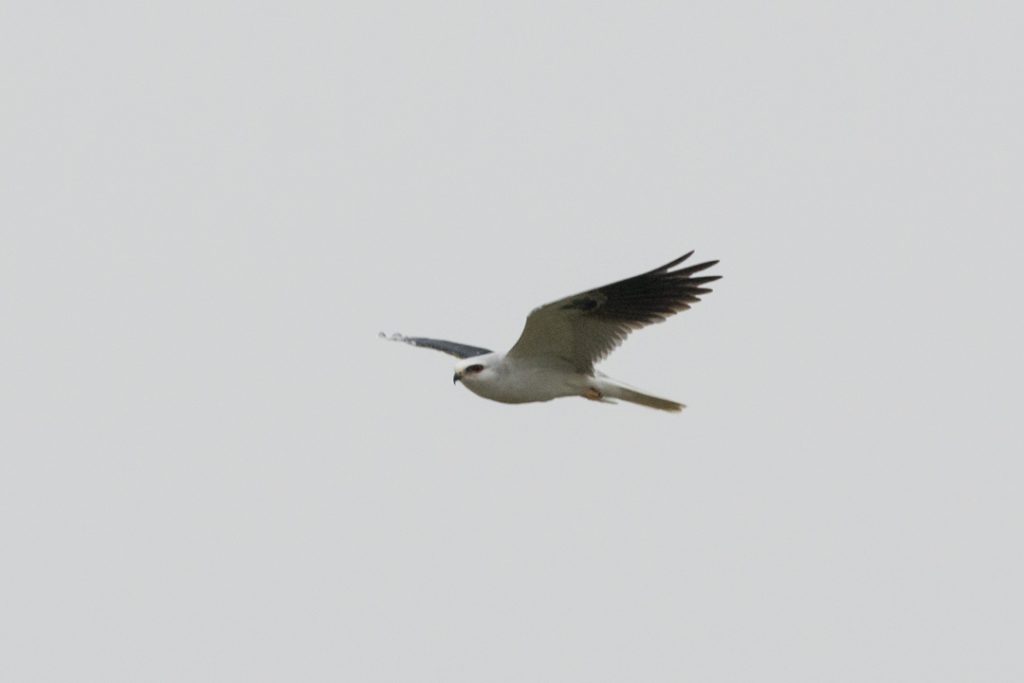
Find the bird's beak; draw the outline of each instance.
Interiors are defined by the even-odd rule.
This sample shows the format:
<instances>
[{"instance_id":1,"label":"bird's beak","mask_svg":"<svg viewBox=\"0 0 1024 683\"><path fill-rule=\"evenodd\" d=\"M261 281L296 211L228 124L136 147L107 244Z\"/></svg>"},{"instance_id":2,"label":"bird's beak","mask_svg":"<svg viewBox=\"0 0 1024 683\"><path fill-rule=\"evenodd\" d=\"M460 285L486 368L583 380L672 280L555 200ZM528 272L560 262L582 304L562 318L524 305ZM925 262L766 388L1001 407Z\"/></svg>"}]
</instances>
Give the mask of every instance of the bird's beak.
<instances>
[{"instance_id":1,"label":"bird's beak","mask_svg":"<svg viewBox=\"0 0 1024 683\"><path fill-rule=\"evenodd\" d=\"M460 373L456 372L453 377L453 385L461 380L461 376L462 377Z\"/></svg>"}]
</instances>

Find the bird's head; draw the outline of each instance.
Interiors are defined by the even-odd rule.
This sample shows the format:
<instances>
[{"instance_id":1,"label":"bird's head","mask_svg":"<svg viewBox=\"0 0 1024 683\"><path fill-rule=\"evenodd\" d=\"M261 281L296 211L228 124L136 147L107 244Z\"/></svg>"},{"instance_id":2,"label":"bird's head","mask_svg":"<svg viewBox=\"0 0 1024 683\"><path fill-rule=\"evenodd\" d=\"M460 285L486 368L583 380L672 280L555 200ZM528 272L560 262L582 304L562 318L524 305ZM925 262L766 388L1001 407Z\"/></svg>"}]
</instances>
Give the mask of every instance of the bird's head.
<instances>
[{"instance_id":1,"label":"bird's head","mask_svg":"<svg viewBox=\"0 0 1024 683\"><path fill-rule=\"evenodd\" d=\"M453 383L461 381L465 384L472 384L488 378L494 371L493 365L494 361L493 354L485 355L464 359L455 365L455 370L453 379Z\"/></svg>"}]
</instances>

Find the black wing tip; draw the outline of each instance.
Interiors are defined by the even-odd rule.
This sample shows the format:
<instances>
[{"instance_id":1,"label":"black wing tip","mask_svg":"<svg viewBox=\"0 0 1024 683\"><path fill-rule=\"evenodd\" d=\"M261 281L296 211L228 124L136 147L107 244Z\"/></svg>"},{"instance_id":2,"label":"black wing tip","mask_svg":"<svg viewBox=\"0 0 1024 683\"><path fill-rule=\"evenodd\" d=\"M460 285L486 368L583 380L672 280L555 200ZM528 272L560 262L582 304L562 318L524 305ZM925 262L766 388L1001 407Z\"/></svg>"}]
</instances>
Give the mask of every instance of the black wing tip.
<instances>
[{"instance_id":1,"label":"black wing tip","mask_svg":"<svg viewBox=\"0 0 1024 683\"><path fill-rule=\"evenodd\" d=\"M664 272L685 261L695 253L695 249L690 251L666 264L650 271L646 274L652 274Z\"/></svg>"},{"instance_id":2,"label":"black wing tip","mask_svg":"<svg viewBox=\"0 0 1024 683\"><path fill-rule=\"evenodd\" d=\"M678 274L685 274L698 272L717 265L721 260L717 259L711 260L692 265L673 271L670 269L688 260L695 252L695 250L691 250L680 257L660 267L646 273L646 275L665 274L675 275Z\"/></svg>"},{"instance_id":3,"label":"black wing tip","mask_svg":"<svg viewBox=\"0 0 1024 683\"><path fill-rule=\"evenodd\" d=\"M671 267L678 264L683 262L690 258L695 252L695 250L691 250L686 253L671 263L668 267Z\"/></svg>"},{"instance_id":4,"label":"black wing tip","mask_svg":"<svg viewBox=\"0 0 1024 683\"><path fill-rule=\"evenodd\" d=\"M691 285L700 285L712 282L720 279L723 277L720 275L710 275L708 276L702 276L698 277L686 278L685 282Z\"/></svg>"},{"instance_id":5,"label":"black wing tip","mask_svg":"<svg viewBox=\"0 0 1024 683\"><path fill-rule=\"evenodd\" d=\"M721 275L697 275L703 271L716 265L721 261L714 259L674 270L670 269L688 259L695 251L691 251L661 268L598 289L575 298L562 308L578 309L582 314L627 323L648 324L661 321L675 314L689 309L713 290L705 285L721 279ZM595 292L604 295L604 300L591 301Z\"/></svg>"},{"instance_id":6,"label":"black wing tip","mask_svg":"<svg viewBox=\"0 0 1024 683\"><path fill-rule=\"evenodd\" d=\"M665 275L669 276L684 277L688 277L693 274L703 271L717 265L720 261L716 259L695 264L677 270L665 272Z\"/></svg>"}]
</instances>

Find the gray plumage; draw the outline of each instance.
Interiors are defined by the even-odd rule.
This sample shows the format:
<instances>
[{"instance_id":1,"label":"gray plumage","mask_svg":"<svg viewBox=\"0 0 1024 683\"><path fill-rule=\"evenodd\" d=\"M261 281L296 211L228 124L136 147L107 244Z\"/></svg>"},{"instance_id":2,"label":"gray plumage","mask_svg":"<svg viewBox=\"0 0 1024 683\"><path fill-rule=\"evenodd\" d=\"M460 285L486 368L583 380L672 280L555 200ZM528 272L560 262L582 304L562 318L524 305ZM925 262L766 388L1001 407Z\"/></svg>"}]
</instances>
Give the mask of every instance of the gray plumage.
<instances>
[{"instance_id":1,"label":"gray plumage","mask_svg":"<svg viewBox=\"0 0 1024 683\"><path fill-rule=\"evenodd\" d=\"M407 337L397 333L389 336L382 332L378 335L391 341L397 341L424 348L434 349L461 359L492 353L489 349L443 340L420 337Z\"/></svg>"}]
</instances>

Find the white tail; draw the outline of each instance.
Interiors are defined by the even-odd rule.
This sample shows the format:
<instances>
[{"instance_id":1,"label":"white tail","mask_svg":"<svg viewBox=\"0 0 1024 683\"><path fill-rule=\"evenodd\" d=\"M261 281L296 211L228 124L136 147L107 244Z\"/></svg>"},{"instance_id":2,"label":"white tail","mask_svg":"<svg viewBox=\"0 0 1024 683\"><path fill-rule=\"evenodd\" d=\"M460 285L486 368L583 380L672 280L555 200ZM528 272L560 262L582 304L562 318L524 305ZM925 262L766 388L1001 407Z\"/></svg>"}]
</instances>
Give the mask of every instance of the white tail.
<instances>
[{"instance_id":1,"label":"white tail","mask_svg":"<svg viewBox=\"0 0 1024 683\"><path fill-rule=\"evenodd\" d=\"M596 383L597 388L604 397L618 399L656 409L671 412L679 412L686 408L684 404L647 394L604 376L599 376Z\"/></svg>"}]
</instances>

